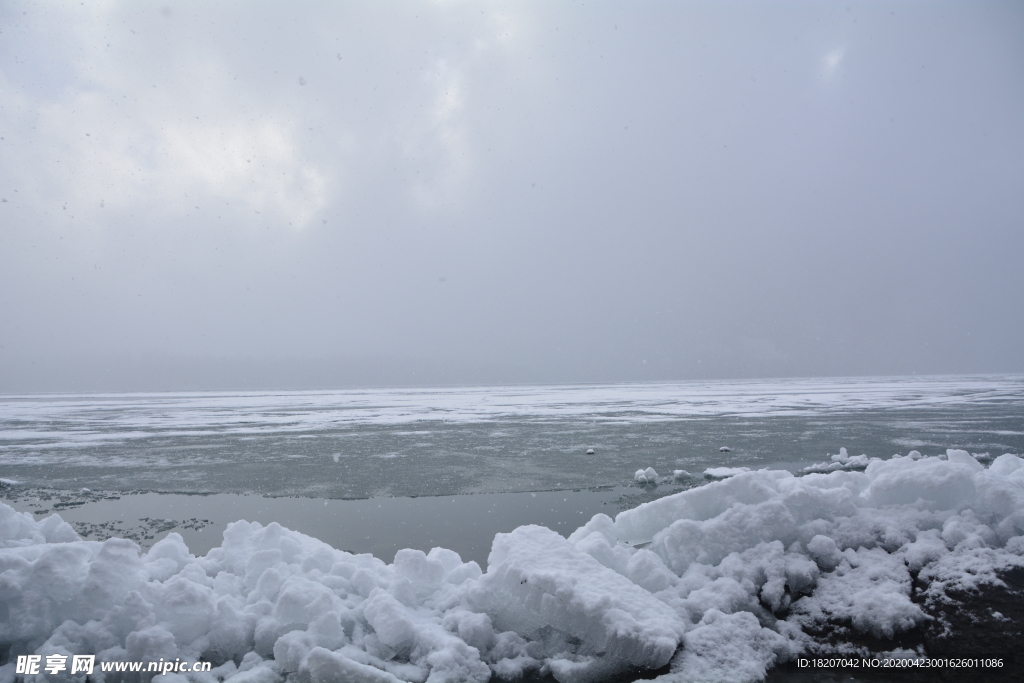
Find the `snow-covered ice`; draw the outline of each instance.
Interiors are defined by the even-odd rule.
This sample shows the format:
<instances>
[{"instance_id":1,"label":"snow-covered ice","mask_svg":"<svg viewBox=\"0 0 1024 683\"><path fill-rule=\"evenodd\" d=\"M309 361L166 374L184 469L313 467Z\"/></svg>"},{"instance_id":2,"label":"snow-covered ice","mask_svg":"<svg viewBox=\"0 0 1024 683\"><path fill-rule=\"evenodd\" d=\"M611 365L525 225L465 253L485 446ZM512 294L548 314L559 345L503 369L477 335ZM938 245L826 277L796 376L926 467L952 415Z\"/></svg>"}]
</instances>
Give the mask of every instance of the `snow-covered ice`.
<instances>
[{"instance_id":1,"label":"snow-covered ice","mask_svg":"<svg viewBox=\"0 0 1024 683\"><path fill-rule=\"evenodd\" d=\"M100 661L175 659L213 661L212 674L168 675L163 683L280 682L293 673L308 681L463 682L516 679L533 672L565 682L601 681L635 669L666 667L660 682L760 680L773 665L805 653L858 650L853 645L822 641L815 635L826 629L888 640L929 618L911 598L913 574L927 583L926 599L941 602L949 590L967 590L999 582L999 570L1024 566L1024 459L1008 453L986 466L968 452L950 450L941 457L910 456L868 460L862 472L843 468L800 476L777 470L739 471L724 479L655 500L611 518L599 513L567 539L544 527L528 526L495 537L486 570L446 549L399 551L391 564L369 555L354 555L275 524L236 522L226 528L222 544L201 558L191 554L179 535L171 534L144 553L129 540L83 541L55 514L39 522L0 503L0 651L8 650L0 681L13 681L15 656L30 653L96 654Z\"/></svg>"},{"instance_id":2,"label":"snow-covered ice","mask_svg":"<svg viewBox=\"0 0 1024 683\"><path fill-rule=\"evenodd\" d=\"M86 486L94 492L226 493L342 499L586 489L619 482L626 462L642 458L627 471L650 466L663 476L680 467L700 476L704 469L721 465L797 469L813 464L824 451L835 452L837 433L859 453L887 455L897 448L931 449L951 438L990 454L1024 451L1024 374L966 377L829 378L600 385L423 388L280 392L219 392L0 396L0 477L17 480L27 489L42 487L71 492Z\"/></svg>"}]
</instances>

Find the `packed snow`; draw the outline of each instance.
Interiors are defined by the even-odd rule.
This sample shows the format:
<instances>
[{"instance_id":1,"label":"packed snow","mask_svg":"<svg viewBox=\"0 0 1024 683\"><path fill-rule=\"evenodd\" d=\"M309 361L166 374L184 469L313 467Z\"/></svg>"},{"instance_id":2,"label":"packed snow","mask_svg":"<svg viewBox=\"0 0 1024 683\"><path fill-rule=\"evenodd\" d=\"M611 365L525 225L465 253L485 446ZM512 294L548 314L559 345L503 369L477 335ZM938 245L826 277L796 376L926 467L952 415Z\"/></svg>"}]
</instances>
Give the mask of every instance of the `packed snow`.
<instances>
[{"instance_id":1,"label":"packed snow","mask_svg":"<svg viewBox=\"0 0 1024 683\"><path fill-rule=\"evenodd\" d=\"M8 650L0 682L12 681L18 654L96 654L99 661L175 659L213 661L212 673L166 674L161 683L281 682L292 673L313 682L457 682L512 681L531 674L550 675L562 683L598 682L643 669L661 670L660 682L760 681L771 667L801 654L858 651L856 646L822 642L814 635L826 629L888 640L930 618L911 599L912 576L927 581L927 600L944 600L946 592L999 583L998 571L1024 565L1024 459L1008 453L986 466L968 452L951 450L942 455L869 459L861 472L845 468L799 476L781 470L742 471L609 517L599 513L567 539L548 529L531 525L495 537L486 570L446 549L399 551L390 565L370 555L353 555L275 524L234 522L224 532L222 545L197 558L173 532L144 553L129 540L84 541L56 514L40 521L0 503L0 652Z\"/></svg>"}]
</instances>

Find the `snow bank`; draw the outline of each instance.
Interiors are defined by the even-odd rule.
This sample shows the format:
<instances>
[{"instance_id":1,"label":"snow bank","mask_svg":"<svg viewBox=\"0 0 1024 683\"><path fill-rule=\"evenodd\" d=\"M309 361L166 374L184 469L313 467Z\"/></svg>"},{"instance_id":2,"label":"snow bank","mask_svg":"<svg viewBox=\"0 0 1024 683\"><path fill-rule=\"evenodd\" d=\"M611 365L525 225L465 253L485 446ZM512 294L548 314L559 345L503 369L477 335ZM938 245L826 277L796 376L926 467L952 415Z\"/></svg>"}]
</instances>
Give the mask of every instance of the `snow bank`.
<instances>
[{"instance_id":1,"label":"snow bank","mask_svg":"<svg viewBox=\"0 0 1024 683\"><path fill-rule=\"evenodd\" d=\"M290 674L315 683L337 681L480 682L549 674L561 682L603 681L640 669L666 667L661 682L760 680L772 666L802 653L851 652L862 646L822 642L816 634L858 634L884 640L922 625L928 617L911 597L915 573L925 584L926 601L943 601L947 594L999 582L998 571L1024 565L1024 459L1007 453L986 467L965 451L949 451L943 456L870 459L861 472L842 468L800 477L782 471L747 471L610 516L597 515L566 539L548 529L529 525L495 538L486 573L450 550L401 550L390 565L369 555L353 555L274 524L235 522L225 530L223 544L203 557L194 557L176 533L142 553L130 540L82 541L56 514L39 522L0 503L0 652L7 651L0 681L12 681L18 654L96 654L99 661L176 659L213 661L211 674L171 674L166 682L282 683Z\"/></svg>"}]
</instances>

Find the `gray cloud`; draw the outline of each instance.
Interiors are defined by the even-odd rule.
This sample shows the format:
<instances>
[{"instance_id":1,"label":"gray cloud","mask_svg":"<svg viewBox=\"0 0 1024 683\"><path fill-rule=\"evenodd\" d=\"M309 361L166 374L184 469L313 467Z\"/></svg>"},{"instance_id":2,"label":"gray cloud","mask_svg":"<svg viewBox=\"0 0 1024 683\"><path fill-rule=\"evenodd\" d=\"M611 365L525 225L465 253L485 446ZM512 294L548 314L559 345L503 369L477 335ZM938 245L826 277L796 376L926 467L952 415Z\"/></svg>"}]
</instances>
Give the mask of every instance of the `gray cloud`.
<instances>
[{"instance_id":1,"label":"gray cloud","mask_svg":"<svg viewBox=\"0 0 1024 683\"><path fill-rule=\"evenodd\" d=\"M675 379L694 377L1024 371L1022 245L1024 129L1024 12L1017 3L646 3L310 3L298 6L238 3L59 5L14 2L0 12L0 329L0 391L193 387Z\"/></svg>"}]
</instances>

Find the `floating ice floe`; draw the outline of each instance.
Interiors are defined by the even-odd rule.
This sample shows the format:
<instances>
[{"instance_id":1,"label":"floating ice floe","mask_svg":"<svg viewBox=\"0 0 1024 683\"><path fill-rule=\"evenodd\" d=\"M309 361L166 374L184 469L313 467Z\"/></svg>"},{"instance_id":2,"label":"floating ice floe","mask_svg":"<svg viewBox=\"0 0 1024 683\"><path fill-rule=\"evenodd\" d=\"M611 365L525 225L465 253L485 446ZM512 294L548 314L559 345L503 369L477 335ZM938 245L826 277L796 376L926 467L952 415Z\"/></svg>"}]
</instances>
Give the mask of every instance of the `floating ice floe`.
<instances>
[{"instance_id":1,"label":"floating ice floe","mask_svg":"<svg viewBox=\"0 0 1024 683\"><path fill-rule=\"evenodd\" d=\"M661 683L760 681L772 666L803 654L864 653L868 638L886 642L928 621L924 608L954 592L998 584L1000 570L1024 566L1024 459L1006 453L986 467L968 454L951 450L945 457L871 459L864 471L838 471L797 476L785 471L746 471L618 513L614 519L600 513L566 538L544 527L528 526L495 537L486 572L449 550L401 550L390 564L369 555L353 555L275 524L235 522L225 529L223 543L203 557L193 557L179 535L172 533L143 554L131 540L83 541L55 514L39 522L0 503L0 652L6 652L0 682L12 682L18 654L96 654L99 661L212 660L212 673L163 676L161 683L282 683L294 673L295 680L412 683L511 681L527 675L551 676L563 683L601 682L644 669L665 668ZM823 641L816 633L850 634L849 642Z\"/></svg>"},{"instance_id":2,"label":"floating ice floe","mask_svg":"<svg viewBox=\"0 0 1024 683\"><path fill-rule=\"evenodd\" d=\"M704 470L704 477L711 479L721 479L730 477L750 471L750 468L746 467L713 467Z\"/></svg>"},{"instance_id":3,"label":"floating ice floe","mask_svg":"<svg viewBox=\"0 0 1024 683\"><path fill-rule=\"evenodd\" d=\"M726 446L723 446L719 448L719 452L728 453L726 452L731 452L731 448L730 448Z\"/></svg>"},{"instance_id":4,"label":"floating ice floe","mask_svg":"<svg viewBox=\"0 0 1024 683\"><path fill-rule=\"evenodd\" d=\"M840 448L840 453L830 456L830 462L824 463L819 463L803 468L802 473L823 473L842 470L864 470L872 460L882 460L878 458L870 458L865 454L854 456L849 456L846 448ZM988 462L993 459L988 453L972 455L966 451L958 449L947 449L945 453L937 457L947 460L951 457L958 458L968 457L980 462ZM923 457L920 452L913 450L906 457L916 461ZM901 455L894 455L893 459L900 459Z\"/></svg>"},{"instance_id":5,"label":"floating ice floe","mask_svg":"<svg viewBox=\"0 0 1024 683\"><path fill-rule=\"evenodd\" d=\"M849 456L846 448L841 446L840 453L830 456L830 462L826 463L818 463L804 468L802 471L806 473L819 473L836 471L841 470L863 470L868 466L870 459L866 454L854 456Z\"/></svg>"},{"instance_id":6,"label":"floating ice floe","mask_svg":"<svg viewBox=\"0 0 1024 683\"><path fill-rule=\"evenodd\" d=\"M634 475L634 480L638 483L642 485L650 483L653 484L657 484L659 479L657 472L652 467L648 467L645 469L638 469Z\"/></svg>"},{"instance_id":7,"label":"floating ice floe","mask_svg":"<svg viewBox=\"0 0 1024 683\"><path fill-rule=\"evenodd\" d=\"M687 470L683 469L679 469L677 470L673 470L673 477L676 481L680 480L688 479L694 477Z\"/></svg>"}]
</instances>

